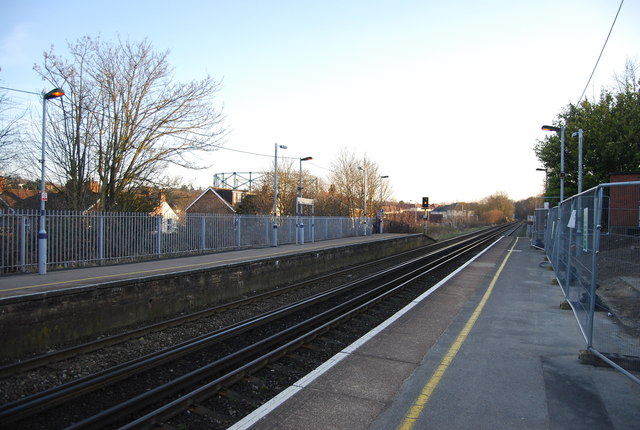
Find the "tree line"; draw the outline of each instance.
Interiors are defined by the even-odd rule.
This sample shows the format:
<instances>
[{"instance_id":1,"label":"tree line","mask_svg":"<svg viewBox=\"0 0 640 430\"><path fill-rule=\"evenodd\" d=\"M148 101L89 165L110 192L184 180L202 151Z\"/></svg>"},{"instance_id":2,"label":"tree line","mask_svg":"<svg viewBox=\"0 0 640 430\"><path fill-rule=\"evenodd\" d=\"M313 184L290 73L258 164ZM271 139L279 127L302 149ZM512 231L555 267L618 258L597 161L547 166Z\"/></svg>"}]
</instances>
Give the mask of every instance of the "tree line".
<instances>
[{"instance_id":1,"label":"tree line","mask_svg":"<svg viewBox=\"0 0 640 430\"><path fill-rule=\"evenodd\" d=\"M571 136L579 130L583 129L583 151L582 156L583 170L583 191L602 183L608 183L611 172L640 171L640 82L638 78L639 65L631 61L627 61L623 74L615 76L615 84L610 88L603 88L598 98L593 100L586 99L575 105L570 103L559 113L553 125L565 129L565 198L575 195L578 190L578 172L579 146L578 137ZM550 201L557 203L560 194L561 164L561 143L559 133L551 133L537 143L534 150L547 175L547 185L545 195Z\"/></svg>"}]
</instances>

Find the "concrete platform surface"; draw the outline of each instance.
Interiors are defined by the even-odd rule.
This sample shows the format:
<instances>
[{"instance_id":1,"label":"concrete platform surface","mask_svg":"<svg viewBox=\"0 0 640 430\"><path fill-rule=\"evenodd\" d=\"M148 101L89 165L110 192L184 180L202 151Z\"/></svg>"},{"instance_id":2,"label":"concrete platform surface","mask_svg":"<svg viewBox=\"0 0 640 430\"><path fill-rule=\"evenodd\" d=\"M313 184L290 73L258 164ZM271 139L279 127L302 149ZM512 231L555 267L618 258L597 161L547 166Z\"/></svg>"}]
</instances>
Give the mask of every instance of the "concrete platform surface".
<instances>
[{"instance_id":1,"label":"concrete platform surface","mask_svg":"<svg viewBox=\"0 0 640 430\"><path fill-rule=\"evenodd\" d=\"M239 429L428 429L640 429L640 386L613 369L594 367L579 363L578 354L585 344L572 311L559 309L563 298L560 288L552 283L554 275L548 267L543 253L530 247L527 239L503 238L423 300L417 301L403 314L337 355L320 369L300 381L280 396L232 428Z\"/></svg>"}]
</instances>

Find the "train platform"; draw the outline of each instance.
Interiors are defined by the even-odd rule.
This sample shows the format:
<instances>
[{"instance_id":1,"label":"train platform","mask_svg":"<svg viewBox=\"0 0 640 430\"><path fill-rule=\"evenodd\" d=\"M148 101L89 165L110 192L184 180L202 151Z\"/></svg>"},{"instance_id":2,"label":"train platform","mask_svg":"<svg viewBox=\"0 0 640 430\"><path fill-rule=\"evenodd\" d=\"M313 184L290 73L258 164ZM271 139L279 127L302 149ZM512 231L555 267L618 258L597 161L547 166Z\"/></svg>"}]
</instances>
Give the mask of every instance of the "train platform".
<instances>
[{"instance_id":1,"label":"train platform","mask_svg":"<svg viewBox=\"0 0 640 430\"><path fill-rule=\"evenodd\" d=\"M525 238L503 238L456 273L441 282L387 322L374 330L237 424L232 429L368 429L372 430L413 429L640 429L640 386L615 370L583 364L577 358L585 344L572 311L559 308L563 297L543 252L532 248Z\"/></svg>"},{"instance_id":2,"label":"train platform","mask_svg":"<svg viewBox=\"0 0 640 430\"><path fill-rule=\"evenodd\" d=\"M0 276L0 299L58 290L94 286L98 284L118 281L133 280L151 276L168 275L193 270L201 270L263 259L288 256L308 252L324 250L373 242L391 240L410 235L384 233L365 236L350 237L302 244L289 244L276 247L254 248L220 252L187 257L167 258L145 261L136 263L116 264L49 271L44 275L34 273Z\"/></svg>"}]
</instances>

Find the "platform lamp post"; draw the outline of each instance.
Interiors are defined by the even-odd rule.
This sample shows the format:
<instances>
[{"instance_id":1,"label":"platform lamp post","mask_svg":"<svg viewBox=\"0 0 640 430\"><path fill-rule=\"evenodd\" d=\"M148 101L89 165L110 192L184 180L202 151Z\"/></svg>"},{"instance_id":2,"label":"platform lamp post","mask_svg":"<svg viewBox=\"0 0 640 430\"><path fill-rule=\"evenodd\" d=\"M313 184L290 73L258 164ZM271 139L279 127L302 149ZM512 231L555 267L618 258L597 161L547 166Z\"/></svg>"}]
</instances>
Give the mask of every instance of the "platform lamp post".
<instances>
[{"instance_id":1,"label":"platform lamp post","mask_svg":"<svg viewBox=\"0 0 640 430\"><path fill-rule=\"evenodd\" d=\"M304 243L304 225L302 219L302 214L299 214L298 205L296 201L296 225L299 230L299 234L296 230L296 243ZM302 198L303 197L302 174L302 162L309 161L313 159L313 157L309 156L308 157L300 158L299 160L300 164L299 177L299 185L298 189L299 193L299 197ZM299 239L298 235L300 235L300 242Z\"/></svg>"},{"instance_id":2,"label":"platform lamp post","mask_svg":"<svg viewBox=\"0 0 640 430\"><path fill-rule=\"evenodd\" d=\"M46 140L45 136L46 124L46 108L48 100L61 97L65 95L64 91L60 88L56 88L44 94L35 92L5 87L0 87L0 89L31 94L38 95L43 97L42 137L41 150L41 185L40 208L40 222L38 234L38 270L40 275L46 275L47 253L46 213L45 210L46 193L45 184L45 158Z\"/></svg>"},{"instance_id":3,"label":"platform lamp post","mask_svg":"<svg viewBox=\"0 0 640 430\"><path fill-rule=\"evenodd\" d=\"M560 175L560 202L564 201L564 179L565 173L564 169L565 141L565 127L558 127L546 125L542 125L541 129L547 131L553 131L560 134L561 142L561 163L560 170L561 168Z\"/></svg>"},{"instance_id":4,"label":"platform lamp post","mask_svg":"<svg viewBox=\"0 0 640 430\"><path fill-rule=\"evenodd\" d=\"M363 218L364 234L366 237L367 233L367 209L366 205L367 187L367 173L366 169L360 166L357 168L362 171L363 171L364 185L363 207Z\"/></svg>"},{"instance_id":5,"label":"platform lamp post","mask_svg":"<svg viewBox=\"0 0 640 430\"><path fill-rule=\"evenodd\" d=\"M278 189L277 182L277 175L278 177L277 164L278 148L287 149L287 145L279 145L275 143L274 171L274 195L273 218L273 229L272 246L277 248L278 244L278 239L277 210Z\"/></svg>"},{"instance_id":6,"label":"platform lamp post","mask_svg":"<svg viewBox=\"0 0 640 430\"><path fill-rule=\"evenodd\" d=\"M46 270L47 260L47 243L46 220L45 204L47 197L45 186L45 157L46 141L45 137L46 123L46 113L47 101L52 99L61 97L65 94L63 90L59 88L56 88L43 95L43 109L42 132L41 186L40 207L40 223L38 235L38 243L39 247L38 256L38 270L40 275L44 275L48 272Z\"/></svg>"},{"instance_id":7,"label":"platform lamp post","mask_svg":"<svg viewBox=\"0 0 640 430\"><path fill-rule=\"evenodd\" d=\"M379 220L379 234L383 234L383 204L382 200L383 196L383 188L381 184L380 186L380 199ZM380 176L380 179L387 179L390 177L387 175L384 175Z\"/></svg>"},{"instance_id":8,"label":"platform lamp post","mask_svg":"<svg viewBox=\"0 0 640 430\"><path fill-rule=\"evenodd\" d=\"M582 225L583 221L582 219L583 215L583 201L580 195L582 192L582 182L583 164L582 160L583 152L583 129L580 129L576 132L572 133L572 137L578 136L578 140L579 146L578 151L579 155L578 160L578 197L577 202L578 206L577 217L577 226L576 233L582 243L584 244L582 247L586 253L587 248L586 239L583 235ZM576 255L580 256L581 247L576 245Z\"/></svg>"},{"instance_id":9,"label":"platform lamp post","mask_svg":"<svg viewBox=\"0 0 640 430\"><path fill-rule=\"evenodd\" d=\"M548 189L548 172L546 168L536 168L536 171L541 171L545 172L545 184L544 193L546 196ZM543 199L544 201L544 198Z\"/></svg>"},{"instance_id":10,"label":"platform lamp post","mask_svg":"<svg viewBox=\"0 0 640 430\"><path fill-rule=\"evenodd\" d=\"M572 133L572 137L578 136L579 148L578 171L578 194L582 193L582 182L583 164L582 160L583 150L583 131L584 130L580 129L576 132Z\"/></svg>"},{"instance_id":11,"label":"platform lamp post","mask_svg":"<svg viewBox=\"0 0 640 430\"><path fill-rule=\"evenodd\" d=\"M562 215L562 203L564 199L564 155L565 127L556 127L547 125L543 125L541 128L546 131L553 131L560 134L561 142L561 161L560 184L560 201L558 205L557 216L557 221L558 225L560 224ZM560 234L556 234L555 241L555 245L556 259L554 267L559 267L559 258L560 254L559 250L560 244Z\"/></svg>"}]
</instances>

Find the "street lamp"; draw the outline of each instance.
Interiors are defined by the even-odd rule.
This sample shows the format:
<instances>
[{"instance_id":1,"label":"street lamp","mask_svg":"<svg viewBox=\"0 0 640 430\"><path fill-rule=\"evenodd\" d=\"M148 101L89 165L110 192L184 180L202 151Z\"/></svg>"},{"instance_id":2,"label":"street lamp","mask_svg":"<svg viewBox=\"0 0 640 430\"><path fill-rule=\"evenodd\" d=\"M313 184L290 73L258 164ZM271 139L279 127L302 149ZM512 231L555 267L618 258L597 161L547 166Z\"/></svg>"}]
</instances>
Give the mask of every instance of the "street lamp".
<instances>
[{"instance_id":1,"label":"street lamp","mask_svg":"<svg viewBox=\"0 0 640 430\"><path fill-rule=\"evenodd\" d=\"M380 188L380 200L379 221L379 233L382 234L383 232L383 204L382 200L383 196L383 188L381 183ZM380 176L380 179L387 179L390 177L387 175L384 175Z\"/></svg>"},{"instance_id":2,"label":"street lamp","mask_svg":"<svg viewBox=\"0 0 640 430\"><path fill-rule=\"evenodd\" d=\"M59 88L56 88L43 95L43 109L42 132L42 148L41 171L41 185L40 208L40 225L38 235L38 243L39 247L38 256L38 270L40 275L44 275L48 272L46 270L47 260L47 243L46 220L45 204L47 197L45 186L45 154L46 142L45 138L46 118L46 111L47 101L52 99L61 97L65 94L63 90Z\"/></svg>"},{"instance_id":3,"label":"street lamp","mask_svg":"<svg viewBox=\"0 0 640 430\"><path fill-rule=\"evenodd\" d=\"M583 142L583 131L584 130L580 129L576 132L572 133L572 137L578 136L579 142L579 150L578 171L578 194L582 193L582 168Z\"/></svg>"},{"instance_id":4,"label":"street lamp","mask_svg":"<svg viewBox=\"0 0 640 430\"><path fill-rule=\"evenodd\" d=\"M38 234L38 268L39 274L46 275L47 253L47 242L46 223L45 202L47 198L45 187L45 157L46 141L45 137L46 123L46 110L47 100L61 97L65 95L64 91L60 88L56 88L44 94L35 92L16 89L5 87L0 87L0 89L38 95L42 95L43 99L42 135L41 172L41 185L40 208L40 224Z\"/></svg>"},{"instance_id":5,"label":"street lamp","mask_svg":"<svg viewBox=\"0 0 640 430\"><path fill-rule=\"evenodd\" d=\"M536 168L536 171L541 171L545 172L545 185L543 198L543 202L544 202L544 198L546 195L548 191L548 173L546 168ZM537 202L536 203L537 205ZM543 205L544 207L544 204Z\"/></svg>"},{"instance_id":6,"label":"street lamp","mask_svg":"<svg viewBox=\"0 0 640 430\"><path fill-rule=\"evenodd\" d=\"M278 245L278 234L277 227L278 229L277 220L277 198L278 194L277 181L277 177L278 173L277 168L277 158L278 148L287 149L287 145L279 145L275 143L274 171L274 195L273 218L273 231L272 246L277 247Z\"/></svg>"},{"instance_id":7,"label":"street lamp","mask_svg":"<svg viewBox=\"0 0 640 430\"><path fill-rule=\"evenodd\" d=\"M547 169L545 168L536 168L536 171L541 171L545 172L545 194L546 194L548 187L548 182Z\"/></svg>"},{"instance_id":8,"label":"street lamp","mask_svg":"<svg viewBox=\"0 0 640 430\"><path fill-rule=\"evenodd\" d=\"M565 149L564 151L565 141L565 127L558 127L546 125L542 125L541 129L547 131L553 131L560 134L561 140L561 161L560 184L560 202L564 201L564 178L565 174L564 169L564 157Z\"/></svg>"},{"instance_id":9,"label":"street lamp","mask_svg":"<svg viewBox=\"0 0 640 430\"><path fill-rule=\"evenodd\" d=\"M367 186L367 173L365 168L359 166L358 169L362 171L363 171L364 183L364 188L363 205L364 209L363 214L363 218L364 234L366 237L367 233L367 214L366 210L367 210L366 206Z\"/></svg>"},{"instance_id":10,"label":"street lamp","mask_svg":"<svg viewBox=\"0 0 640 430\"><path fill-rule=\"evenodd\" d=\"M296 232L296 243L304 243L304 226L301 214L299 214L298 205L300 204L296 201L296 224L299 228L299 234L297 229ZM302 183L302 161L308 161L314 159L310 156L306 157L300 158L299 183L298 192L299 190L299 196L301 199L303 195L302 192L303 188ZM300 235L300 241L298 239L298 235Z\"/></svg>"}]
</instances>

